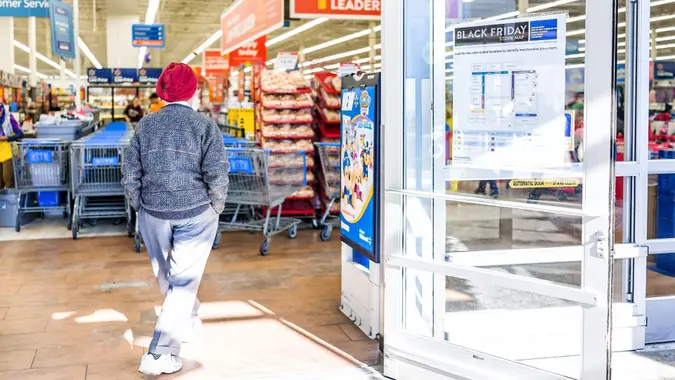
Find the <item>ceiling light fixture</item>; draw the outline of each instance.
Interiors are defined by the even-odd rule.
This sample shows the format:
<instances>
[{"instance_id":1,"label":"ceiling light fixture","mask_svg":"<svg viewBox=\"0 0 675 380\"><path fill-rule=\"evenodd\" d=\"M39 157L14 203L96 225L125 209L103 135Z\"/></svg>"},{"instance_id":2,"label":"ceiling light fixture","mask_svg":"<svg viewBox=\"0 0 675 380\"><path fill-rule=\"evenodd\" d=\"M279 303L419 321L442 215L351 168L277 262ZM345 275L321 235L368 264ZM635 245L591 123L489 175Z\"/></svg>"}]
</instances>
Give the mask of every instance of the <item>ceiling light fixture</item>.
<instances>
[{"instance_id":1,"label":"ceiling light fixture","mask_svg":"<svg viewBox=\"0 0 675 380\"><path fill-rule=\"evenodd\" d=\"M320 58L305 62L302 66L305 67L320 63L331 61L360 54L366 53L371 51L371 47L365 47L363 48L354 50L342 53L335 54L330 56ZM375 51L381 49L381 44L376 44L373 48Z\"/></svg>"},{"instance_id":2,"label":"ceiling light fixture","mask_svg":"<svg viewBox=\"0 0 675 380\"><path fill-rule=\"evenodd\" d=\"M58 70L61 70L61 66L55 62L50 59L39 53L36 53L36 58L47 64L52 67ZM13 45L26 53L30 53L29 47L15 40L14 39ZM64 70L65 74L75 79L76 75L72 71L68 70Z\"/></svg>"},{"instance_id":3,"label":"ceiling light fixture","mask_svg":"<svg viewBox=\"0 0 675 380\"><path fill-rule=\"evenodd\" d=\"M16 70L24 72L30 74L31 72L32 71L28 68L15 64L14 63L13 68ZM39 78L43 79L47 79L47 75L41 74L43 73L36 72L36 76Z\"/></svg>"},{"instance_id":4,"label":"ceiling light fixture","mask_svg":"<svg viewBox=\"0 0 675 380\"><path fill-rule=\"evenodd\" d=\"M187 64L194 58L202 53L214 43L222 37L222 30L219 29L205 41L200 45L196 49L183 59L182 63Z\"/></svg>"},{"instance_id":5,"label":"ceiling light fixture","mask_svg":"<svg viewBox=\"0 0 675 380\"><path fill-rule=\"evenodd\" d=\"M88 47L81 37L78 37L78 45L80 49L94 66L98 69L102 69L102 66Z\"/></svg>"},{"instance_id":6,"label":"ceiling light fixture","mask_svg":"<svg viewBox=\"0 0 675 380\"><path fill-rule=\"evenodd\" d=\"M527 13L532 13L560 6L569 4L580 1L581 0L558 0L560 1L555 1L551 3L545 4L540 5L527 8Z\"/></svg>"},{"instance_id":7,"label":"ceiling light fixture","mask_svg":"<svg viewBox=\"0 0 675 380\"><path fill-rule=\"evenodd\" d=\"M149 0L148 5L146 12L145 20L144 24L153 24L155 20L160 4L160 0ZM139 70L143 65L147 51L147 47L144 46L139 49L138 65Z\"/></svg>"},{"instance_id":8,"label":"ceiling light fixture","mask_svg":"<svg viewBox=\"0 0 675 380\"><path fill-rule=\"evenodd\" d=\"M333 46L345 42L358 38L366 36L372 32L372 29L368 29L357 32L338 38L334 40L323 43L310 47L303 49L302 53L307 54Z\"/></svg>"},{"instance_id":9,"label":"ceiling light fixture","mask_svg":"<svg viewBox=\"0 0 675 380\"><path fill-rule=\"evenodd\" d=\"M269 47L279 43L285 40L319 25L329 20L330 19L326 17L322 17L311 21L301 25L288 32L285 33L267 41L265 46Z\"/></svg>"}]
</instances>

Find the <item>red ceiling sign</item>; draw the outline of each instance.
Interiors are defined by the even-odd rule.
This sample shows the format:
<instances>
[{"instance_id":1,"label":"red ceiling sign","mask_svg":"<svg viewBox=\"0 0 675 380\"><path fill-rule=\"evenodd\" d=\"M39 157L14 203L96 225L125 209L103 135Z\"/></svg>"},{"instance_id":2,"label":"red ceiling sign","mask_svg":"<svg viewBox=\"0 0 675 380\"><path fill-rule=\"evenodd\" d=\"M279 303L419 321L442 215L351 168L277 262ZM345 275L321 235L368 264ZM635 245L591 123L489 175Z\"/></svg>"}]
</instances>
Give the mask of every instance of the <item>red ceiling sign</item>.
<instances>
[{"instance_id":1,"label":"red ceiling sign","mask_svg":"<svg viewBox=\"0 0 675 380\"><path fill-rule=\"evenodd\" d=\"M356 19L379 20L381 15L381 6L382 0L290 0L291 14L291 18L312 18L325 17L337 19Z\"/></svg>"},{"instance_id":2,"label":"red ceiling sign","mask_svg":"<svg viewBox=\"0 0 675 380\"><path fill-rule=\"evenodd\" d=\"M245 44L235 51L231 52L229 55L229 61L230 67L238 67L242 65L249 66L255 63L264 63L267 58L267 46L266 48L267 37L264 36L256 40Z\"/></svg>"},{"instance_id":3,"label":"red ceiling sign","mask_svg":"<svg viewBox=\"0 0 675 380\"><path fill-rule=\"evenodd\" d=\"M221 55L219 49L206 49L203 54L205 76L207 77L226 76L229 70L230 66L229 62L229 58L226 54L225 56Z\"/></svg>"},{"instance_id":4,"label":"red ceiling sign","mask_svg":"<svg viewBox=\"0 0 675 380\"><path fill-rule=\"evenodd\" d=\"M255 40L283 26L284 22L284 0L237 0L234 4L221 15L221 29L223 34L221 38L221 54L227 54L237 49L248 42Z\"/></svg>"}]
</instances>

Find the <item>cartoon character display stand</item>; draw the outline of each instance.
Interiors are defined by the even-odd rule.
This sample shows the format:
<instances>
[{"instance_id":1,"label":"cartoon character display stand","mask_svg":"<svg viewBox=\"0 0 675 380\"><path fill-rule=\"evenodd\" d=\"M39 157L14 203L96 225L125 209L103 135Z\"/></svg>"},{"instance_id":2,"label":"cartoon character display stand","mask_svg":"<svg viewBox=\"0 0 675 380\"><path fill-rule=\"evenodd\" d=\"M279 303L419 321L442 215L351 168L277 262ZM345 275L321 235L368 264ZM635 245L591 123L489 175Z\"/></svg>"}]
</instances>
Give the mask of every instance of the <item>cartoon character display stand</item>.
<instances>
[{"instance_id":1,"label":"cartoon character display stand","mask_svg":"<svg viewBox=\"0 0 675 380\"><path fill-rule=\"evenodd\" d=\"M380 139L380 74L366 74L359 76L350 76L343 78L341 104L341 161L340 166L341 176L340 213L342 249L342 300L341 309L363 332L375 339L379 333L380 293L380 260L379 245L381 196L380 195L379 160L381 148Z\"/></svg>"}]
</instances>

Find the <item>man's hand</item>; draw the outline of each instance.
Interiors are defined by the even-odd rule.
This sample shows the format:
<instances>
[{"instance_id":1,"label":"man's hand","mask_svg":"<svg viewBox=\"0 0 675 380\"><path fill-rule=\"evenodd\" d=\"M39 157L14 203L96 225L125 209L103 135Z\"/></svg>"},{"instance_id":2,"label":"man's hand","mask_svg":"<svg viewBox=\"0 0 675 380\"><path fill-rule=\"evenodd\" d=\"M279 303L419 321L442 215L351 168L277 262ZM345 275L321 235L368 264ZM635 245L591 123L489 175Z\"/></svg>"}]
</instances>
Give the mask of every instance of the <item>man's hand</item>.
<instances>
[{"instance_id":1,"label":"man's hand","mask_svg":"<svg viewBox=\"0 0 675 380\"><path fill-rule=\"evenodd\" d=\"M3 142L8 141L8 137L6 136L0 136L0 142Z\"/></svg>"}]
</instances>

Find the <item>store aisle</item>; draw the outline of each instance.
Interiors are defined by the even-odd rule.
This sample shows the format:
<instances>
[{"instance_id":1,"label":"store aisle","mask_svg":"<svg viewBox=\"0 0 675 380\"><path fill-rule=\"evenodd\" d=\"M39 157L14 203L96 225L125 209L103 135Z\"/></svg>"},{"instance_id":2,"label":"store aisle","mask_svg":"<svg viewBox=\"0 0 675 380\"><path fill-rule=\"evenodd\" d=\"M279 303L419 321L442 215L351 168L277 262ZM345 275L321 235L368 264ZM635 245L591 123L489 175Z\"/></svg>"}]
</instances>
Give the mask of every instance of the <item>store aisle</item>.
<instances>
[{"instance_id":1,"label":"store aisle","mask_svg":"<svg viewBox=\"0 0 675 380\"><path fill-rule=\"evenodd\" d=\"M379 379L379 375L367 367L379 364L377 343L366 338L337 308L340 302L339 247L337 240L327 243L321 242L314 231L300 231L296 240L275 238L268 258L258 256L259 235L225 234L220 249L213 252L200 290L202 327L195 342L183 346L184 370L174 375L161 378L190 380L197 379ZM149 343L161 298L145 255L134 254L132 240L125 237L107 237L74 241L69 239L3 242L0 251L0 380L121 380L146 378L136 372L140 358Z\"/></svg>"}]
</instances>

